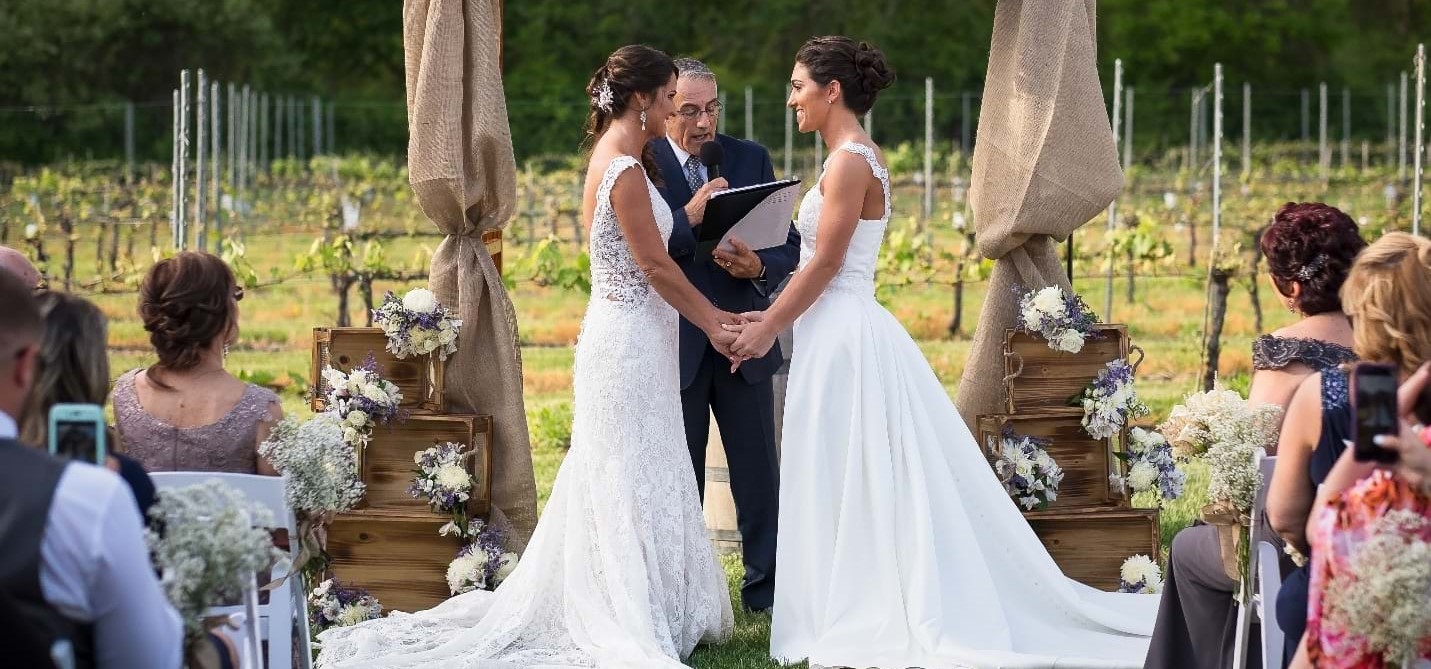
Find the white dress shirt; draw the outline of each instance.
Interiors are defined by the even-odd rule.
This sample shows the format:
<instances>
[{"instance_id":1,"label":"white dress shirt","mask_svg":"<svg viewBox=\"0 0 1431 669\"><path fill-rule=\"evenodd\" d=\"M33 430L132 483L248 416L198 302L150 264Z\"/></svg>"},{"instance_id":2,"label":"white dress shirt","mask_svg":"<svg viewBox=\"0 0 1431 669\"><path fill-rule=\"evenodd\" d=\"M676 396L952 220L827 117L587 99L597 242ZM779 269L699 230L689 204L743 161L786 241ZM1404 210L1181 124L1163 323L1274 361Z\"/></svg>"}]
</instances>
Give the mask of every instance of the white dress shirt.
<instances>
[{"instance_id":1,"label":"white dress shirt","mask_svg":"<svg viewBox=\"0 0 1431 669\"><path fill-rule=\"evenodd\" d=\"M682 170L683 180L686 174L686 164L692 155L686 151L675 141L669 137L666 138L671 147ZM708 170L706 166L697 158L698 169L703 181L708 182L710 181ZM715 141L714 139L709 141Z\"/></svg>"},{"instance_id":2,"label":"white dress shirt","mask_svg":"<svg viewBox=\"0 0 1431 669\"><path fill-rule=\"evenodd\" d=\"M181 667L183 651L183 628L179 616L166 599L153 570L144 538L144 530L133 495L120 477L106 469L81 462L70 462L63 470L51 503L41 546L40 582L44 599L68 618L93 625L96 667L104 668L154 667L163 669ZM16 422L0 410L0 438L17 438Z\"/></svg>"}]
</instances>

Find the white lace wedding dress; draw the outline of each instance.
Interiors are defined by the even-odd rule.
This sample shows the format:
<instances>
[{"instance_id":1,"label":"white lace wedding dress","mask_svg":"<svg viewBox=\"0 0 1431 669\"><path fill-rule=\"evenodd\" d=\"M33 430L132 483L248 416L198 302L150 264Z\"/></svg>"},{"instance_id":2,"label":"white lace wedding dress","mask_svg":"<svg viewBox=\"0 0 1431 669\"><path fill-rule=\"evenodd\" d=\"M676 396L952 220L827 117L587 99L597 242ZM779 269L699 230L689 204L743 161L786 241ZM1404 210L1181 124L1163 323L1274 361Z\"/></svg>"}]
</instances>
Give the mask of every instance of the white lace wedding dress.
<instances>
[{"instance_id":1,"label":"white lace wedding dress","mask_svg":"<svg viewBox=\"0 0 1431 669\"><path fill-rule=\"evenodd\" d=\"M685 439L679 398L677 313L653 290L632 257L609 200L612 186L622 171L642 168L635 158L620 156L612 160L599 187L590 240L592 294L575 353L573 441L530 544L513 574L494 592L477 591L458 596L429 611L392 616L322 633L318 667L425 667L440 668L576 667L676 669L698 643L728 638L733 622L727 584L707 535ZM653 211L663 238L671 233L672 213L647 179Z\"/></svg>"},{"instance_id":2,"label":"white lace wedding dress","mask_svg":"<svg viewBox=\"0 0 1431 669\"><path fill-rule=\"evenodd\" d=\"M1158 596L1104 593L1065 578L1004 490L915 342L874 297L874 270L889 216L889 177L869 147L849 143L840 149L863 157L885 188L885 216L859 222L839 273L816 303L797 321L783 426L777 580L770 652L778 660L861 668L1142 667L1158 604ZM802 200L796 225L802 237L802 264L814 254L822 197L818 183Z\"/></svg>"}]
</instances>

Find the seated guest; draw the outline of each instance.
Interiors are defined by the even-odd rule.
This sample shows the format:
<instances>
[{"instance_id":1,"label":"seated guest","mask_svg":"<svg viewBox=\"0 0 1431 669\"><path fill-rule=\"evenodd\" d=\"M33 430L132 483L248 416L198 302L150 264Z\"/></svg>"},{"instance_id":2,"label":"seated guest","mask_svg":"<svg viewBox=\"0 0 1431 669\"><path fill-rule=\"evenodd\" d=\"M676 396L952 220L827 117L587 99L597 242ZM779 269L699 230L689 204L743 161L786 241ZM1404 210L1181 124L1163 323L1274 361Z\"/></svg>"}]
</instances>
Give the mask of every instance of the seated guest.
<instances>
[{"instance_id":1,"label":"seated guest","mask_svg":"<svg viewBox=\"0 0 1431 669\"><path fill-rule=\"evenodd\" d=\"M6 666L53 666L54 649L68 648L76 666L177 668L181 665L183 633L180 619L163 594L149 560L140 517L131 493L118 476L98 466L57 459L17 441L17 421L31 385L44 327L29 287L6 271L0 273L0 379L0 511L0 543L0 625L19 640L5 645Z\"/></svg>"},{"instance_id":2,"label":"seated guest","mask_svg":"<svg viewBox=\"0 0 1431 669\"><path fill-rule=\"evenodd\" d=\"M50 408L56 404L67 403L105 405L109 394L110 377L107 355L107 321L97 307L83 298L52 291L42 291L35 299L46 325L36 367L35 378L20 418L20 442L40 447L48 443L48 417ZM107 467L121 476L129 486L137 502L141 516L148 521L148 510L155 500L155 487L141 464L122 453L122 447L112 429L107 436Z\"/></svg>"},{"instance_id":3,"label":"seated guest","mask_svg":"<svg viewBox=\"0 0 1431 669\"><path fill-rule=\"evenodd\" d=\"M146 369L127 372L115 384L113 399L117 426L128 453L151 471L203 471L276 475L272 467L257 456L257 447L282 415L278 397L269 390L238 380L223 368L228 347L238 338L238 303L244 295L228 266L216 256L201 252L183 252L172 258L159 261L149 270L141 286L139 312L159 362Z\"/></svg>"},{"instance_id":4,"label":"seated guest","mask_svg":"<svg viewBox=\"0 0 1431 669\"><path fill-rule=\"evenodd\" d=\"M1314 490L1320 512L1300 528L1287 525L1280 529L1312 546L1311 565L1302 570L1289 597L1286 584L1278 597L1278 614L1295 652L1294 664L1309 666L1381 666L1380 658L1373 658L1333 620L1324 617L1322 594L1338 573L1347 570L1348 544L1389 510L1402 510L1431 516L1431 492L1425 485L1431 464L1426 451L1424 417L1415 415L1417 401L1426 387L1431 350L1431 256L1431 240L1393 232L1375 243L1358 259L1343 290L1348 313L1353 319L1357 351L1364 359L1395 365L1404 383L1398 395L1398 410L1403 426L1400 437L1378 436L1381 445L1407 453L1407 457L1390 466L1358 461L1341 440L1350 439L1354 414L1346 402L1340 412L1339 449L1314 459L1313 480L1321 485L1313 489L1299 489L1299 499L1310 499ZM1316 464L1328 461L1325 475L1318 481ZM1295 638L1290 626L1298 618ZM1317 450L1329 446L1324 438Z\"/></svg>"},{"instance_id":5,"label":"seated guest","mask_svg":"<svg viewBox=\"0 0 1431 669\"><path fill-rule=\"evenodd\" d=\"M1314 373L1354 360L1352 328L1343 312L1339 292L1356 255L1366 246L1354 221L1344 213L1320 202L1282 205L1260 238L1261 251L1267 260L1272 287L1299 320L1271 334L1260 337L1253 344L1254 371L1248 402L1286 407L1300 383ZM1162 598L1145 668L1150 669L1178 668L1225 669L1233 664L1237 609L1235 596L1238 584L1224 572L1217 530L1210 525L1198 524L1179 532L1172 542ZM1260 666L1260 648L1252 645L1249 666Z\"/></svg>"}]
</instances>

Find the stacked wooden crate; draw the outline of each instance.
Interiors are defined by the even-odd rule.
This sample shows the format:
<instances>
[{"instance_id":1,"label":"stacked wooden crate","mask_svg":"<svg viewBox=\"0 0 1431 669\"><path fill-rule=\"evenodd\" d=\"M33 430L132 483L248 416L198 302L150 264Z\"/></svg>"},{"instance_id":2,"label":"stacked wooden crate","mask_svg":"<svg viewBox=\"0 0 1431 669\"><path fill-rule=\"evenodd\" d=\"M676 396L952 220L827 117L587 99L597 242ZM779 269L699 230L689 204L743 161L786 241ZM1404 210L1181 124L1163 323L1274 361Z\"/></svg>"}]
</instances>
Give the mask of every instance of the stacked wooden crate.
<instances>
[{"instance_id":1,"label":"stacked wooden crate","mask_svg":"<svg viewBox=\"0 0 1431 669\"><path fill-rule=\"evenodd\" d=\"M461 547L455 538L439 536L438 529L451 518L435 513L407 492L415 472L414 454L448 441L468 445L474 454L468 460L475 484L468 510L470 517L486 517L490 507L490 447L492 435L491 416L447 413L443 389L444 364L431 355L401 361L386 351L386 339L381 328L315 328L314 333L313 365L314 411L324 411L327 388L320 372L327 366L346 372L375 356L381 376L399 386L405 418L375 427L369 443L358 451L359 476L368 488L363 502L352 512L339 514L327 532L332 574L343 581L368 589L388 610L415 611L430 608L449 597L446 568Z\"/></svg>"},{"instance_id":2,"label":"stacked wooden crate","mask_svg":"<svg viewBox=\"0 0 1431 669\"><path fill-rule=\"evenodd\" d=\"M1057 499L1044 510L1024 512L1027 520L1067 576L1099 589L1116 590L1122 561L1135 554L1159 556L1158 511L1132 508L1127 498L1110 485L1109 475L1123 471L1114 450L1126 441L1126 430L1115 438L1093 439L1082 426L1083 409L1069 404L1091 384L1110 361L1127 360L1131 349L1125 325L1101 324L1095 327L1097 332L1076 355L1051 349L1041 337L1013 330L1005 333L1005 413L978 417L978 437L991 463L996 461L1001 438L1007 431L1048 440L1047 451L1065 473Z\"/></svg>"}]
</instances>

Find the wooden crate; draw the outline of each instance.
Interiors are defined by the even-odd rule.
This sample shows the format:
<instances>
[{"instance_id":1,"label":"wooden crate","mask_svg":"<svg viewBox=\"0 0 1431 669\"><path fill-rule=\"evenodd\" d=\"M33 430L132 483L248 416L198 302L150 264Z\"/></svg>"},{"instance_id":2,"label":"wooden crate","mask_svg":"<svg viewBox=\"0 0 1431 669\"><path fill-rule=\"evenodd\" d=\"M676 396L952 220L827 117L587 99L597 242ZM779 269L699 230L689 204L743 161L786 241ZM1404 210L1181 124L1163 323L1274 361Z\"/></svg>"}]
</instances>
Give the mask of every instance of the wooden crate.
<instances>
[{"instance_id":1,"label":"wooden crate","mask_svg":"<svg viewBox=\"0 0 1431 669\"><path fill-rule=\"evenodd\" d=\"M1065 575L1095 588L1111 591L1118 589L1122 562L1136 554L1142 554L1157 560L1160 554L1159 515L1156 509L1081 509L1077 510L1054 510L1025 513L1026 519Z\"/></svg>"},{"instance_id":2,"label":"wooden crate","mask_svg":"<svg viewBox=\"0 0 1431 669\"><path fill-rule=\"evenodd\" d=\"M421 512L429 509L424 502L414 498L408 493L415 471L414 454L443 442L466 443L475 453L467 460L475 480L468 511L484 517L490 509L492 419L485 415L448 415L444 416L412 415L405 421L376 427L367 446L359 450L359 468L361 480L368 486L362 508Z\"/></svg>"},{"instance_id":3,"label":"wooden crate","mask_svg":"<svg viewBox=\"0 0 1431 669\"><path fill-rule=\"evenodd\" d=\"M1069 509L1087 507L1126 506L1126 498L1109 485L1109 474L1121 472L1121 463L1113 456L1111 439L1093 439L1081 426L1082 410L1074 408L1061 408L1033 414L980 416L978 422L978 437L991 464L997 459L999 440L1007 428L1018 434L1046 439L1052 442L1046 447L1049 454L1063 470L1065 475L1059 489L1059 496L1049 509Z\"/></svg>"},{"instance_id":4,"label":"wooden crate","mask_svg":"<svg viewBox=\"0 0 1431 669\"><path fill-rule=\"evenodd\" d=\"M401 409L413 414L442 414L446 409L443 387L444 379L444 363L431 354L400 360L386 350L387 338L381 328L357 327L335 328L313 328L312 391L311 407L316 412L324 411L327 404L325 398L329 389L322 377L322 371L329 366L344 372L361 365L370 353L375 357L382 377L396 385L402 393Z\"/></svg>"},{"instance_id":5,"label":"wooden crate","mask_svg":"<svg viewBox=\"0 0 1431 669\"><path fill-rule=\"evenodd\" d=\"M1051 350L1043 338L1009 328L1006 332L1004 351L1006 413L1013 414L1068 408L1072 398L1079 395L1112 360L1128 359L1131 349L1140 352L1134 364L1141 362L1141 350L1130 346L1126 325L1118 324L1098 324L1095 329L1100 338L1088 340L1083 349L1075 354Z\"/></svg>"},{"instance_id":6,"label":"wooden crate","mask_svg":"<svg viewBox=\"0 0 1431 669\"><path fill-rule=\"evenodd\" d=\"M328 551L332 558L330 571L341 580L367 589L381 601L386 612L394 610L412 612L431 608L451 596L446 580L446 568L460 548L460 541L453 537L438 536L438 530L448 519L435 514L387 510L358 510L338 515L328 530Z\"/></svg>"}]
</instances>

